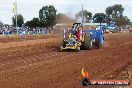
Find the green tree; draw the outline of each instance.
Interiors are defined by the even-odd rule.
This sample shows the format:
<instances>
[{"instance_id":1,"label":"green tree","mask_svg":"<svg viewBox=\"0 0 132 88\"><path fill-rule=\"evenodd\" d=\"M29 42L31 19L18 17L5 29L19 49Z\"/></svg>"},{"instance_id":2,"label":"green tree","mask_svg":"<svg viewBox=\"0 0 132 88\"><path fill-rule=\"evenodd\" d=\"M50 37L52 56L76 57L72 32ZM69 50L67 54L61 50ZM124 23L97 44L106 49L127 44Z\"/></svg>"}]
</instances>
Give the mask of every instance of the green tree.
<instances>
[{"instance_id":1,"label":"green tree","mask_svg":"<svg viewBox=\"0 0 132 88\"><path fill-rule=\"evenodd\" d=\"M28 21L27 21L25 25L31 28L38 27L40 26L40 22L39 18L33 18L32 20Z\"/></svg>"},{"instance_id":2,"label":"green tree","mask_svg":"<svg viewBox=\"0 0 132 88\"><path fill-rule=\"evenodd\" d=\"M0 29L2 29L3 25L3 24L0 20Z\"/></svg>"},{"instance_id":3,"label":"green tree","mask_svg":"<svg viewBox=\"0 0 132 88\"><path fill-rule=\"evenodd\" d=\"M110 16L115 19L119 17L122 17L123 15L124 8L123 7L121 4L115 4L115 5L107 7L105 11L108 16Z\"/></svg>"},{"instance_id":4,"label":"green tree","mask_svg":"<svg viewBox=\"0 0 132 88\"><path fill-rule=\"evenodd\" d=\"M122 16L124 17L120 17L116 19L116 22L118 26L120 26L130 24L130 19L126 16Z\"/></svg>"},{"instance_id":5,"label":"green tree","mask_svg":"<svg viewBox=\"0 0 132 88\"><path fill-rule=\"evenodd\" d=\"M50 6L43 6L42 9L39 10L39 17L41 22L41 26L46 27L53 27L56 23L56 13L57 11L53 5L48 5Z\"/></svg>"},{"instance_id":6,"label":"green tree","mask_svg":"<svg viewBox=\"0 0 132 88\"><path fill-rule=\"evenodd\" d=\"M132 25L132 22L129 23Z\"/></svg>"},{"instance_id":7,"label":"green tree","mask_svg":"<svg viewBox=\"0 0 132 88\"><path fill-rule=\"evenodd\" d=\"M0 20L0 26L3 26L3 24Z\"/></svg>"},{"instance_id":8,"label":"green tree","mask_svg":"<svg viewBox=\"0 0 132 88\"><path fill-rule=\"evenodd\" d=\"M93 17L93 21L96 23L103 23L107 22L107 15L103 13L96 13Z\"/></svg>"},{"instance_id":9,"label":"green tree","mask_svg":"<svg viewBox=\"0 0 132 88\"><path fill-rule=\"evenodd\" d=\"M115 5L107 7L105 11L108 16L110 20L111 21L115 21L118 26L120 26L130 24L130 20L127 16L123 16L124 7L120 4L115 4Z\"/></svg>"},{"instance_id":10,"label":"green tree","mask_svg":"<svg viewBox=\"0 0 132 88\"><path fill-rule=\"evenodd\" d=\"M87 11L88 10L85 10L81 11L83 10L80 11L76 14L75 15L77 19L81 17L82 17L82 12L83 14L83 16L86 22L89 22L92 18L92 13Z\"/></svg>"},{"instance_id":11,"label":"green tree","mask_svg":"<svg viewBox=\"0 0 132 88\"><path fill-rule=\"evenodd\" d=\"M22 15L20 14L18 14L17 17L17 25L18 27L22 27L22 24L24 24L24 19ZM16 16L13 16L12 19L13 26L16 26Z\"/></svg>"}]
</instances>

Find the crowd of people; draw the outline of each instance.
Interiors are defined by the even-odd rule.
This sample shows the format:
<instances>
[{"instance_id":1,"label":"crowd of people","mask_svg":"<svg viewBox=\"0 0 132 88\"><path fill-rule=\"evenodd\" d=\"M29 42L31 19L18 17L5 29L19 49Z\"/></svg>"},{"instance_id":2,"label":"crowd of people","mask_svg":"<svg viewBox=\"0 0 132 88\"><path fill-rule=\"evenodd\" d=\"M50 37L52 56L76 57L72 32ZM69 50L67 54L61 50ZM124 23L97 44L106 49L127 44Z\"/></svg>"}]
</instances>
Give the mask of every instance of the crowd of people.
<instances>
[{"instance_id":1,"label":"crowd of people","mask_svg":"<svg viewBox=\"0 0 132 88\"><path fill-rule=\"evenodd\" d=\"M5 27L0 27L0 34L6 35L17 34L18 32L19 35L32 34L47 34L52 32L52 29L50 28L31 28L23 27L19 27L16 29L15 27L9 26L3 26Z\"/></svg>"}]
</instances>

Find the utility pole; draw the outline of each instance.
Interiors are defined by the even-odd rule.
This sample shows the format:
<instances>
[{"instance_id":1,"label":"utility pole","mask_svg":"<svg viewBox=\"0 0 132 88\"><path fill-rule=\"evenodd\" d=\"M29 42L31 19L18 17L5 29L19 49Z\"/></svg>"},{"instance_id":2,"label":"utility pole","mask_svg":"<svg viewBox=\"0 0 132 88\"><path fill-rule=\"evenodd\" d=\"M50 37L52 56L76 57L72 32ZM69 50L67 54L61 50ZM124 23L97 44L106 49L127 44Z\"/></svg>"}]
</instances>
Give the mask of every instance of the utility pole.
<instances>
[{"instance_id":1,"label":"utility pole","mask_svg":"<svg viewBox=\"0 0 132 88\"><path fill-rule=\"evenodd\" d=\"M83 3L82 5L82 28L83 26L84 18L83 7Z\"/></svg>"},{"instance_id":2,"label":"utility pole","mask_svg":"<svg viewBox=\"0 0 132 88\"><path fill-rule=\"evenodd\" d=\"M17 23L17 0L16 1L16 26L17 34L18 36L18 32Z\"/></svg>"}]
</instances>

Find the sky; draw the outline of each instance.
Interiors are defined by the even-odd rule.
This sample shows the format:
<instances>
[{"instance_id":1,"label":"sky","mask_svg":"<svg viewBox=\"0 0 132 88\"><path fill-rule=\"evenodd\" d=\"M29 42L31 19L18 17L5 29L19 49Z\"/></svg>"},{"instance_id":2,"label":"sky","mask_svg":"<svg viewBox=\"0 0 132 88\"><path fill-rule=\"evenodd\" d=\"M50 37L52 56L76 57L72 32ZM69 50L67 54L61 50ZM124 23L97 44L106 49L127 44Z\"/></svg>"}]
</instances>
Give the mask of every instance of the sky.
<instances>
[{"instance_id":1,"label":"sky","mask_svg":"<svg viewBox=\"0 0 132 88\"><path fill-rule=\"evenodd\" d=\"M105 13L105 9L109 6L111 6L115 4L122 4L125 9L124 14L123 12L124 16L128 16L128 17L132 22L132 0L17 0L17 4L18 8L17 7L18 13L18 14L22 14L24 18L24 20L25 22L30 20L34 17L39 17L39 11L43 6L48 5L54 5L57 10L57 13L64 13L68 15L69 17L74 18L75 13L79 12L82 8L82 3L83 5L84 10L86 10L90 12L92 12L92 14L98 13L102 12ZM0 0L0 21L1 21L6 24L12 24L12 16L14 15L13 12L13 3L16 1L14 0Z\"/></svg>"}]
</instances>

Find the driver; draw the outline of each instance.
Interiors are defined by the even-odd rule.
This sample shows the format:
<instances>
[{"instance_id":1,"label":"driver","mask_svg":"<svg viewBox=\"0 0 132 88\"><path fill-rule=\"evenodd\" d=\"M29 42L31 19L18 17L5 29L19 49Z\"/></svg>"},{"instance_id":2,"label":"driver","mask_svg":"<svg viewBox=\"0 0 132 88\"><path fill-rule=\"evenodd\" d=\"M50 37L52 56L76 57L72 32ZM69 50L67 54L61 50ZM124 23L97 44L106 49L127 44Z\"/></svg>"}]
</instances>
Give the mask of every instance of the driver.
<instances>
[{"instance_id":1,"label":"driver","mask_svg":"<svg viewBox=\"0 0 132 88\"><path fill-rule=\"evenodd\" d=\"M81 27L77 27L76 34L78 41L82 40L81 39Z\"/></svg>"}]
</instances>

